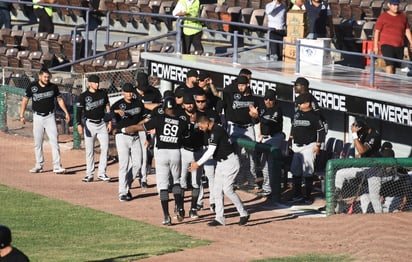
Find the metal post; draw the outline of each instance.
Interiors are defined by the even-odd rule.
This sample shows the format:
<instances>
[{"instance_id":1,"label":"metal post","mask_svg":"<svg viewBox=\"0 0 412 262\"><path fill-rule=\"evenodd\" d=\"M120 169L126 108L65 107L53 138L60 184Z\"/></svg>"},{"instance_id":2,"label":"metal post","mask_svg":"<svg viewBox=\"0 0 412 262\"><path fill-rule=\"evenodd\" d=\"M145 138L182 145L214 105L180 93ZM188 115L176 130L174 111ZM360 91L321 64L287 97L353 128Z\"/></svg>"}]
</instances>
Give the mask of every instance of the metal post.
<instances>
[{"instance_id":1,"label":"metal post","mask_svg":"<svg viewBox=\"0 0 412 262\"><path fill-rule=\"evenodd\" d=\"M270 34L271 30L272 29L268 28L267 33L266 51L266 60L270 60L270 43L271 45L270 38Z\"/></svg>"},{"instance_id":2,"label":"metal post","mask_svg":"<svg viewBox=\"0 0 412 262\"><path fill-rule=\"evenodd\" d=\"M300 42L299 38L296 42L296 54L295 69L295 73L298 74L300 73Z\"/></svg>"},{"instance_id":3,"label":"metal post","mask_svg":"<svg viewBox=\"0 0 412 262\"><path fill-rule=\"evenodd\" d=\"M181 54L182 52L182 44L181 46L182 38L182 19L180 18L177 19L176 28L176 52L177 54Z\"/></svg>"},{"instance_id":4,"label":"metal post","mask_svg":"<svg viewBox=\"0 0 412 262\"><path fill-rule=\"evenodd\" d=\"M87 10L86 14L85 31L85 57L88 57L89 55L89 44L88 46L89 40L89 20L90 10L91 9Z\"/></svg>"},{"instance_id":5,"label":"metal post","mask_svg":"<svg viewBox=\"0 0 412 262\"><path fill-rule=\"evenodd\" d=\"M234 37L233 42L233 63L236 64L238 63L238 32L236 29L234 32L233 39Z\"/></svg>"},{"instance_id":6,"label":"metal post","mask_svg":"<svg viewBox=\"0 0 412 262\"><path fill-rule=\"evenodd\" d=\"M375 54L373 50L372 50L370 54L370 70L369 83L370 87L375 87L375 82L374 84L375 80L374 78L375 68Z\"/></svg>"},{"instance_id":7,"label":"metal post","mask_svg":"<svg viewBox=\"0 0 412 262\"><path fill-rule=\"evenodd\" d=\"M0 131L6 132L8 131L7 122L7 101L6 96L7 98L6 92L4 88L0 88Z\"/></svg>"},{"instance_id":8,"label":"metal post","mask_svg":"<svg viewBox=\"0 0 412 262\"><path fill-rule=\"evenodd\" d=\"M77 114L77 106L76 102L73 106L73 149L80 149L81 142L81 138L79 133L78 132L78 125L76 116Z\"/></svg>"}]
</instances>

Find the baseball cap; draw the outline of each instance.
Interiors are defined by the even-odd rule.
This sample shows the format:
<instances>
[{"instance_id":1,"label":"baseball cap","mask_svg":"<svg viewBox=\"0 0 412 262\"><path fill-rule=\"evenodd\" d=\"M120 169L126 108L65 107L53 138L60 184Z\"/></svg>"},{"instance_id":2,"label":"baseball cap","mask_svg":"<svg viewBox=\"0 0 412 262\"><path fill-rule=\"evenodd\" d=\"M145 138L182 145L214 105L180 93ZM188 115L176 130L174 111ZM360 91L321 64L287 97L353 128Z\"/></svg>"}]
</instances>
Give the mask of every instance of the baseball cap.
<instances>
[{"instance_id":1,"label":"baseball cap","mask_svg":"<svg viewBox=\"0 0 412 262\"><path fill-rule=\"evenodd\" d=\"M187 74L187 78L192 77L198 77L198 73L197 70L192 69L188 71Z\"/></svg>"},{"instance_id":2,"label":"baseball cap","mask_svg":"<svg viewBox=\"0 0 412 262\"><path fill-rule=\"evenodd\" d=\"M395 154L392 148L393 148L393 145L389 142L384 142L381 147L380 153L381 157L389 157L387 158L393 157L391 158L395 157Z\"/></svg>"},{"instance_id":3,"label":"baseball cap","mask_svg":"<svg viewBox=\"0 0 412 262\"><path fill-rule=\"evenodd\" d=\"M237 78L237 83L240 84L247 84L249 83L249 79L245 76L242 75Z\"/></svg>"},{"instance_id":4,"label":"baseball cap","mask_svg":"<svg viewBox=\"0 0 412 262\"><path fill-rule=\"evenodd\" d=\"M309 93L305 93L300 95L296 98L296 101L295 99L296 104L302 104L307 102L311 102L312 98L311 94Z\"/></svg>"},{"instance_id":5,"label":"baseball cap","mask_svg":"<svg viewBox=\"0 0 412 262\"><path fill-rule=\"evenodd\" d=\"M148 75L144 72L139 72L136 77L137 83L138 81L137 88L142 91L147 91L147 90L149 86Z\"/></svg>"},{"instance_id":6,"label":"baseball cap","mask_svg":"<svg viewBox=\"0 0 412 262\"><path fill-rule=\"evenodd\" d=\"M178 97L183 97L184 95L184 89L183 88L179 88L175 90L175 96Z\"/></svg>"},{"instance_id":7,"label":"baseball cap","mask_svg":"<svg viewBox=\"0 0 412 262\"><path fill-rule=\"evenodd\" d=\"M99 83L100 81L99 76L95 75L90 75L88 78L88 82Z\"/></svg>"},{"instance_id":8,"label":"baseball cap","mask_svg":"<svg viewBox=\"0 0 412 262\"><path fill-rule=\"evenodd\" d=\"M268 89L265 94L264 99L275 100L276 98L276 92L272 89Z\"/></svg>"},{"instance_id":9,"label":"baseball cap","mask_svg":"<svg viewBox=\"0 0 412 262\"><path fill-rule=\"evenodd\" d=\"M199 74L199 80L202 81L208 78L209 77L210 77L208 73L202 72Z\"/></svg>"},{"instance_id":10,"label":"baseball cap","mask_svg":"<svg viewBox=\"0 0 412 262\"><path fill-rule=\"evenodd\" d=\"M193 95L189 94L185 94L183 99L183 103L186 104L195 104L195 101Z\"/></svg>"},{"instance_id":11,"label":"baseball cap","mask_svg":"<svg viewBox=\"0 0 412 262\"><path fill-rule=\"evenodd\" d=\"M163 97L163 98L170 97L175 97L175 95L172 90L166 90L165 92L164 90Z\"/></svg>"},{"instance_id":12,"label":"baseball cap","mask_svg":"<svg viewBox=\"0 0 412 262\"><path fill-rule=\"evenodd\" d=\"M3 248L10 245L11 241L11 233L10 229L6 226L4 225L0 225L0 248Z\"/></svg>"},{"instance_id":13,"label":"baseball cap","mask_svg":"<svg viewBox=\"0 0 412 262\"><path fill-rule=\"evenodd\" d=\"M383 149L392 149L393 147L392 143L387 141L388 142L384 142L381 147Z\"/></svg>"},{"instance_id":14,"label":"baseball cap","mask_svg":"<svg viewBox=\"0 0 412 262\"><path fill-rule=\"evenodd\" d=\"M302 77L298 77L294 82L295 87L297 85L301 85L307 87L309 86L309 82L306 78Z\"/></svg>"},{"instance_id":15,"label":"baseball cap","mask_svg":"<svg viewBox=\"0 0 412 262\"><path fill-rule=\"evenodd\" d=\"M360 128L362 128L366 127L366 122L362 119L358 118L359 119L356 119L354 124L356 124L354 125Z\"/></svg>"},{"instance_id":16,"label":"baseball cap","mask_svg":"<svg viewBox=\"0 0 412 262\"><path fill-rule=\"evenodd\" d=\"M172 109L176 108L176 101L174 97L166 97L163 102L163 106L162 104L163 109Z\"/></svg>"},{"instance_id":17,"label":"baseball cap","mask_svg":"<svg viewBox=\"0 0 412 262\"><path fill-rule=\"evenodd\" d=\"M130 83L125 83L122 88L123 91L126 92L134 92L135 89L134 88L132 84Z\"/></svg>"},{"instance_id":18,"label":"baseball cap","mask_svg":"<svg viewBox=\"0 0 412 262\"><path fill-rule=\"evenodd\" d=\"M400 1L398 0L390 0L389 3L389 4L394 5L400 5Z\"/></svg>"}]
</instances>

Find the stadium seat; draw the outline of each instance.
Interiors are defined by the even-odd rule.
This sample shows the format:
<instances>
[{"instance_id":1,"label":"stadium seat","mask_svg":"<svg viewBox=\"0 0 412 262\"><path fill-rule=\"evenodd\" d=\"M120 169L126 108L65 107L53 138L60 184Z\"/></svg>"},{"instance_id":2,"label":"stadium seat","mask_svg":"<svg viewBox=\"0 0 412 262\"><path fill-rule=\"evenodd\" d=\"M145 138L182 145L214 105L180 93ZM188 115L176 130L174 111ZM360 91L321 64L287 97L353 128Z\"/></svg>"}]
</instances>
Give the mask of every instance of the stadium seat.
<instances>
[{"instance_id":1,"label":"stadium seat","mask_svg":"<svg viewBox=\"0 0 412 262\"><path fill-rule=\"evenodd\" d=\"M332 14L332 17L335 18L340 18L341 9L339 4L339 0L329 0L328 3L329 3Z\"/></svg>"},{"instance_id":2,"label":"stadium seat","mask_svg":"<svg viewBox=\"0 0 412 262\"><path fill-rule=\"evenodd\" d=\"M350 4L351 0L339 0L340 12L340 17L347 20L352 19L352 14Z\"/></svg>"},{"instance_id":3,"label":"stadium seat","mask_svg":"<svg viewBox=\"0 0 412 262\"><path fill-rule=\"evenodd\" d=\"M69 16L71 11L69 10L71 9L67 8L61 7L62 8L58 8L62 16ZM60 5L64 5L68 6L70 5L69 0L58 0L58 2L56 2ZM63 17L62 19L64 19Z\"/></svg>"},{"instance_id":4,"label":"stadium seat","mask_svg":"<svg viewBox=\"0 0 412 262\"><path fill-rule=\"evenodd\" d=\"M405 8L405 13L408 18L408 20L411 26L412 24L412 4L407 4Z\"/></svg>"},{"instance_id":5,"label":"stadium seat","mask_svg":"<svg viewBox=\"0 0 412 262\"><path fill-rule=\"evenodd\" d=\"M124 61L118 61L116 64L115 70L116 69L126 69L128 68L130 64L130 60L126 60ZM139 67L140 65L140 61L135 63L139 63Z\"/></svg>"},{"instance_id":6,"label":"stadium seat","mask_svg":"<svg viewBox=\"0 0 412 262\"><path fill-rule=\"evenodd\" d=\"M242 18L242 22L246 24L250 24L251 15L252 15L254 9L252 8L245 8L241 9Z\"/></svg>"},{"instance_id":7,"label":"stadium seat","mask_svg":"<svg viewBox=\"0 0 412 262\"><path fill-rule=\"evenodd\" d=\"M139 9L140 7L140 12L149 13L153 13L153 11L150 4L150 0L139 0L138 3ZM141 20L142 23L145 29L149 30L149 25L152 24L153 21L151 16L143 16Z\"/></svg>"},{"instance_id":8,"label":"stadium seat","mask_svg":"<svg viewBox=\"0 0 412 262\"><path fill-rule=\"evenodd\" d=\"M363 12L360 6L361 0L351 0L350 4L352 19L356 21L363 20L365 14Z\"/></svg>"},{"instance_id":9,"label":"stadium seat","mask_svg":"<svg viewBox=\"0 0 412 262\"><path fill-rule=\"evenodd\" d=\"M251 0L247 1L243 1L247 3L247 5L245 7L247 6L254 9L263 9L265 8L265 4L261 3L264 1L258 0ZM238 5L241 7L243 6Z\"/></svg>"},{"instance_id":10,"label":"stadium seat","mask_svg":"<svg viewBox=\"0 0 412 262\"><path fill-rule=\"evenodd\" d=\"M215 17L215 12L217 5L215 4L204 4L202 5L201 14L201 18L210 19L218 19L218 18L217 14ZM213 30L219 30L219 24L217 23L211 22L207 22L205 23L207 28ZM211 15L213 16L208 16Z\"/></svg>"},{"instance_id":11,"label":"stadium seat","mask_svg":"<svg viewBox=\"0 0 412 262\"><path fill-rule=\"evenodd\" d=\"M372 15L373 15L372 17L373 19L377 19L381 13L383 8L384 0L375 0L371 3Z\"/></svg>"},{"instance_id":12,"label":"stadium seat","mask_svg":"<svg viewBox=\"0 0 412 262\"><path fill-rule=\"evenodd\" d=\"M175 5L174 1L167 1L163 0L161 3L159 10L159 14L163 14L172 15L173 9ZM172 19L168 18L160 18L160 21L164 23L168 30L168 31L172 31L173 30L173 26Z\"/></svg>"},{"instance_id":13,"label":"stadium seat","mask_svg":"<svg viewBox=\"0 0 412 262\"><path fill-rule=\"evenodd\" d=\"M252 13L250 23L251 25L266 26L267 28L267 20L265 19L266 15L265 13L265 9L254 9ZM267 30L261 30L257 29L253 31L257 31L261 38L266 31Z\"/></svg>"},{"instance_id":14,"label":"stadium seat","mask_svg":"<svg viewBox=\"0 0 412 262\"><path fill-rule=\"evenodd\" d=\"M372 19L373 17L373 12L371 6L373 0L362 0L360 4L360 6L364 14L364 18L367 19Z\"/></svg>"},{"instance_id":15,"label":"stadium seat","mask_svg":"<svg viewBox=\"0 0 412 262\"><path fill-rule=\"evenodd\" d=\"M109 71L107 70L112 70L116 68L117 60L115 59L110 59L112 60L108 60L104 61L104 65L103 66L104 70Z\"/></svg>"},{"instance_id":16,"label":"stadium seat","mask_svg":"<svg viewBox=\"0 0 412 262\"><path fill-rule=\"evenodd\" d=\"M27 39L27 37L33 37L34 39L36 32L32 31L24 31L23 34L22 38L21 45L20 45L22 50L28 50L29 48L29 43Z\"/></svg>"},{"instance_id":17,"label":"stadium seat","mask_svg":"<svg viewBox=\"0 0 412 262\"><path fill-rule=\"evenodd\" d=\"M334 145L333 146L332 157L330 158L335 159L341 158L340 157L341 153L343 149L343 141L339 139L335 139Z\"/></svg>"}]
</instances>

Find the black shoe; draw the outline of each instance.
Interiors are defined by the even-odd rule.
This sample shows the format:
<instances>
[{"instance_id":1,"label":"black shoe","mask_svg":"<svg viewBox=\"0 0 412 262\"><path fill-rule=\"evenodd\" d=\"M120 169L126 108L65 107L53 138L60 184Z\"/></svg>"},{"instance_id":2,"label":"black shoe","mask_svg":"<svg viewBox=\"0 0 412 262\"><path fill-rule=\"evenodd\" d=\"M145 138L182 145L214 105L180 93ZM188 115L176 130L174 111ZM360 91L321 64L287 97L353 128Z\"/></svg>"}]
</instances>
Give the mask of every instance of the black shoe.
<instances>
[{"instance_id":1,"label":"black shoe","mask_svg":"<svg viewBox=\"0 0 412 262\"><path fill-rule=\"evenodd\" d=\"M257 195L261 197L266 197L270 195L271 193L271 191L263 190L257 193Z\"/></svg>"},{"instance_id":2,"label":"black shoe","mask_svg":"<svg viewBox=\"0 0 412 262\"><path fill-rule=\"evenodd\" d=\"M246 225L250 217L250 215L246 215L248 216L244 216L240 217L239 225L243 226L241 225Z\"/></svg>"},{"instance_id":3,"label":"black shoe","mask_svg":"<svg viewBox=\"0 0 412 262\"><path fill-rule=\"evenodd\" d=\"M220 226L223 226L219 221L215 220L212 221L206 224L209 226L212 227Z\"/></svg>"},{"instance_id":4,"label":"black shoe","mask_svg":"<svg viewBox=\"0 0 412 262\"><path fill-rule=\"evenodd\" d=\"M177 212L176 217L179 222L182 222L184 220L185 214L185 210L183 209L181 209Z\"/></svg>"},{"instance_id":5,"label":"black shoe","mask_svg":"<svg viewBox=\"0 0 412 262\"><path fill-rule=\"evenodd\" d=\"M197 204L197 211L201 211L203 208L203 204L201 205Z\"/></svg>"},{"instance_id":6,"label":"black shoe","mask_svg":"<svg viewBox=\"0 0 412 262\"><path fill-rule=\"evenodd\" d=\"M171 221L171 217L170 216L166 216L164 219L164 221L162 223L163 225L170 226L172 225Z\"/></svg>"},{"instance_id":7,"label":"black shoe","mask_svg":"<svg viewBox=\"0 0 412 262\"><path fill-rule=\"evenodd\" d=\"M132 200L130 199L132 198L128 195L123 195L119 196L119 201L124 202Z\"/></svg>"},{"instance_id":8,"label":"black shoe","mask_svg":"<svg viewBox=\"0 0 412 262\"><path fill-rule=\"evenodd\" d=\"M148 188L148 186L146 182L141 182L141 187L144 188Z\"/></svg>"},{"instance_id":9,"label":"black shoe","mask_svg":"<svg viewBox=\"0 0 412 262\"><path fill-rule=\"evenodd\" d=\"M189 212L190 219L191 218L199 218L198 214L197 213L197 209L193 209L193 207Z\"/></svg>"},{"instance_id":10,"label":"black shoe","mask_svg":"<svg viewBox=\"0 0 412 262\"><path fill-rule=\"evenodd\" d=\"M129 190L126 196L131 200L133 199L131 198L133 198L131 193L130 190Z\"/></svg>"},{"instance_id":11,"label":"black shoe","mask_svg":"<svg viewBox=\"0 0 412 262\"><path fill-rule=\"evenodd\" d=\"M210 204L210 210L213 212L215 212L215 204Z\"/></svg>"},{"instance_id":12,"label":"black shoe","mask_svg":"<svg viewBox=\"0 0 412 262\"><path fill-rule=\"evenodd\" d=\"M84 182L93 182L93 177L91 176L92 177L86 176L81 180Z\"/></svg>"}]
</instances>

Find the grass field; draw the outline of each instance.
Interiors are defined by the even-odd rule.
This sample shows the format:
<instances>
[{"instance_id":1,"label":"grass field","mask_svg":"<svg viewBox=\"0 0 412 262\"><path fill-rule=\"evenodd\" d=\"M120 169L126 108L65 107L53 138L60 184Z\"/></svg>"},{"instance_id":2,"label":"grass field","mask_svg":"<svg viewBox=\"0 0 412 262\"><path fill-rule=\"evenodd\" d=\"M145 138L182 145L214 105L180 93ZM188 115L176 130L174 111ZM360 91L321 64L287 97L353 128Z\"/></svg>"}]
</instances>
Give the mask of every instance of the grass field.
<instances>
[{"instance_id":1,"label":"grass field","mask_svg":"<svg viewBox=\"0 0 412 262\"><path fill-rule=\"evenodd\" d=\"M208 244L208 242L177 233L164 227L159 227L79 206L72 205L61 201L51 199L38 195L21 191L0 185L0 224L5 224L11 228L13 236L12 244L26 253L32 261L54 261L130 261L171 252L175 252L185 249Z\"/></svg>"}]
</instances>

